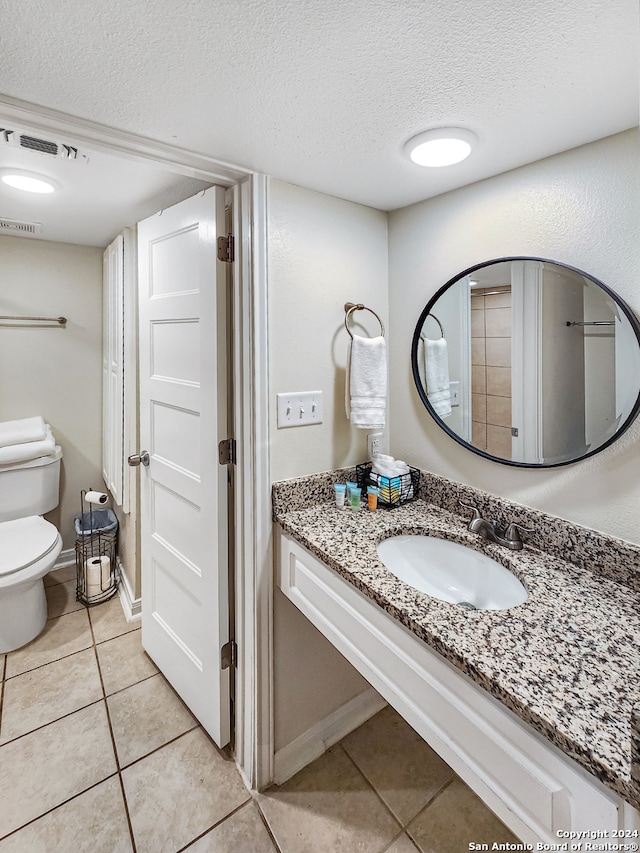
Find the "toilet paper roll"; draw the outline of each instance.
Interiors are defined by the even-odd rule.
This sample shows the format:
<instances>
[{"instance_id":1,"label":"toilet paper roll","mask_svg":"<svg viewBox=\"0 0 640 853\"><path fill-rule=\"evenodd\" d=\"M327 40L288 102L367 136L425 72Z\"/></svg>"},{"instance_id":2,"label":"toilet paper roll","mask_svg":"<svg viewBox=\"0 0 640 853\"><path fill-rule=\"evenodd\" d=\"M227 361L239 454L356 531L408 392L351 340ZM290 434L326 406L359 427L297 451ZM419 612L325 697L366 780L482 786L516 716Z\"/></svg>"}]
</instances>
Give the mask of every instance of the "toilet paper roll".
<instances>
[{"instance_id":1,"label":"toilet paper roll","mask_svg":"<svg viewBox=\"0 0 640 853\"><path fill-rule=\"evenodd\" d=\"M85 499L86 503L102 505L106 503L108 499L108 495L105 493L94 491L87 491L85 495Z\"/></svg>"},{"instance_id":2,"label":"toilet paper roll","mask_svg":"<svg viewBox=\"0 0 640 853\"><path fill-rule=\"evenodd\" d=\"M86 581L86 594L90 597L100 594L109 588L111 577L111 569L110 558L104 555L87 559L84 564L85 577Z\"/></svg>"}]
</instances>

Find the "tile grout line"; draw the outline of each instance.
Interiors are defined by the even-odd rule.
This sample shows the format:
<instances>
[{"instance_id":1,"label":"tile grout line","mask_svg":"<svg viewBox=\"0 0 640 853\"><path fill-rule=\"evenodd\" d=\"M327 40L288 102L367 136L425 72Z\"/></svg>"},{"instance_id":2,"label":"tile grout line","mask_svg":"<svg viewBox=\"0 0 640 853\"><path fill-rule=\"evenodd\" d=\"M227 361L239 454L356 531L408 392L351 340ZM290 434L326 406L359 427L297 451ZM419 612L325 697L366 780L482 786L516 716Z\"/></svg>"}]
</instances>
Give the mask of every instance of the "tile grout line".
<instances>
[{"instance_id":1,"label":"tile grout line","mask_svg":"<svg viewBox=\"0 0 640 853\"><path fill-rule=\"evenodd\" d=\"M360 776L364 779L366 783L392 818L395 823L399 826L402 833L404 829L400 821L390 808L364 773L352 758L342 744L340 741L337 745L338 745L344 754Z\"/></svg>"},{"instance_id":2,"label":"tile grout line","mask_svg":"<svg viewBox=\"0 0 640 853\"><path fill-rule=\"evenodd\" d=\"M1 842L13 835L17 834L27 827L35 823L93 789L116 776L116 773L113 773L108 776L94 783L44 812L31 819L24 824L12 830L8 833L0 837Z\"/></svg>"},{"instance_id":3,"label":"tile grout line","mask_svg":"<svg viewBox=\"0 0 640 853\"><path fill-rule=\"evenodd\" d=\"M106 698L110 698L116 696L132 687L145 682L155 677L162 673L156 672L142 678L132 684L125 687L120 688L112 692L113 693L106 694Z\"/></svg>"},{"instance_id":4,"label":"tile grout line","mask_svg":"<svg viewBox=\"0 0 640 853\"><path fill-rule=\"evenodd\" d=\"M394 838L385 849L379 852L382 853L388 853L401 838L406 838L413 847L417 853L424 853L420 848L419 849L411 837L403 830L403 831Z\"/></svg>"},{"instance_id":5,"label":"tile grout line","mask_svg":"<svg viewBox=\"0 0 640 853\"><path fill-rule=\"evenodd\" d=\"M73 579L70 579L66 581L51 580L49 583L45 583L45 589L47 589L54 586L64 585L65 583L69 583L73 582Z\"/></svg>"},{"instance_id":6,"label":"tile grout line","mask_svg":"<svg viewBox=\"0 0 640 853\"><path fill-rule=\"evenodd\" d=\"M408 827L421 815L431 807L444 791L456 781L459 778L455 771L453 777L443 784L417 813L407 825L406 832L412 843L420 850L419 846L410 833Z\"/></svg>"},{"instance_id":7,"label":"tile grout line","mask_svg":"<svg viewBox=\"0 0 640 853\"><path fill-rule=\"evenodd\" d=\"M42 668L48 665L68 658L80 652L85 651L119 638L138 629L133 629L133 631L127 631L122 634L118 634L112 637L96 642L94 640L84 648L78 649L70 653L30 668L10 676L6 676L4 680L7 681L18 677ZM79 610L53 618L57 619L64 618L64 616L80 612ZM9 654L8 652L5 665L5 670L8 670ZM90 617L89 622L92 637L94 637ZM90 608L85 607L86 612Z\"/></svg>"},{"instance_id":8,"label":"tile grout line","mask_svg":"<svg viewBox=\"0 0 640 853\"><path fill-rule=\"evenodd\" d=\"M159 675L180 703L189 713L193 717L194 725L165 743L160 745L149 752L126 765L124 769L129 768L194 731L200 730L224 760L229 760L227 755L220 748L193 715L173 686L164 675L160 669L151 676L141 679L139 683ZM276 853L282 853L281 849L269 827L263 814L256 800L251 791L247 789L248 799L225 815L218 821L214 823L180 849L177 853L182 853L211 831L219 826L253 801L258 808L259 815L275 848Z\"/></svg>"},{"instance_id":9,"label":"tile grout line","mask_svg":"<svg viewBox=\"0 0 640 853\"><path fill-rule=\"evenodd\" d=\"M386 803L375 787L362 770L340 741L339 746L382 803L402 829L402 834L406 834L413 845L419 850L421 850L411 835L409 835L408 827L425 811L429 808L440 795L459 777L452 771L453 774L451 778L444 782L442 786L437 789L429 799L408 822L405 827L399 820ZM397 840L397 836L392 843L393 844Z\"/></svg>"},{"instance_id":10,"label":"tile grout line","mask_svg":"<svg viewBox=\"0 0 640 853\"><path fill-rule=\"evenodd\" d=\"M35 732L43 729L78 712L86 709L106 699L106 694L99 665L98 669L103 696L93 701L89 702L36 727L11 738L4 743L0 742L0 747L6 744L14 742ZM0 692L0 739L2 734L2 713L4 705L4 693L6 681L16 679L59 662L91 650L96 654L97 645L92 642L92 645L49 662L25 671L6 679L2 678ZM156 672L139 680L136 684L141 683L154 677L160 673ZM113 692L109 696L114 696L135 685L131 685ZM104 645L112 640L106 640L98 645ZM6 657L3 672L7 667L7 659ZM124 635L117 635L114 640Z\"/></svg>"},{"instance_id":11,"label":"tile grout line","mask_svg":"<svg viewBox=\"0 0 640 853\"><path fill-rule=\"evenodd\" d=\"M5 746L70 716L76 713L104 701L116 760L117 773L113 773L71 796L6 834L0 837L0 841L16 834L27 827L101 784L117 775L120 777L119 763L111 726L99 662L97 662L97 666L102 688L103 697L99 699L34 729L9 741L4 744L0 744L0 749ZM6 677L9 661L9 653L6 654L3 669L3 675L0 692L0 711L3 706L4 688L7 681L29 673L53 663L66 659L80 653L92 649L97 659L97 647L91 619L88 612L89 608L85 607L92 639L92 643L84 649L80 649L49 662L27 670L9 678ZM122 790L126 816L129 821L128 806L120 778L120 782ZM133 853L137 851L129 823L129 827L133 848ZM112 640L122 635L116 635Z\"/></svg>"},{"instance_id":12,"label":"tile grout line","mask_svg":"<svg viewBox=\"0 0 640 853\"><path fill-rule=\"evenodd\" d=\"M82 602L78 602L76 597L72 600L81 605L71 610L67 610L54 616L47 616L47 622L65 615L69 615L71 613L80 611L83 607L86 608L86 605ZM56 583L49 586L45 586L45 593L47 600L48 613L50 604L49 600L48 591L53 587L64 586L67 584L74 584L74 593L77 589L77 582L72 580L61 583Z\"/></svg>"},{"instance_id":13,"label":"tile grout line","mask_svg":"<svg viewBox=\"0 0 640 853\"><path fill-rule=\"evenodd\" d=\"M38 665L30 667L20 672L10 676L6 674L8 672L9 656L12 653L7 653L5 668L5 680L7 681L11 679L43 667L50 663L54 663L60 660L70 657L78 652L87 650L91 648L93 644L93 640L90 644L83 648L77 649L70 653ZM61 619L68 615L81 612L81 610L77 610L54 618L55 619ZM87 617L90 628L91 628L91 621L87 612ZM54 620L47 619L47 623ZM84 610L88 610L86 606Z\"/></svg>"},{"instance_id":14,"label":"tile grout line","mask_svg":"<svg viewBox=\"0 0 640 853\"><path fill-rule=\"evenodd\" d=\"M127 764L122 767L122 770L127 770L167 746L174 743L181 738L200 728L201 728L197 721L195 725L162 744L158 746Z\"/></svg>"},{"instance_id":15,"label":"tile grout line","mask_svg":"<svg viewBox=\"0 0 640 853\"><path fill-rule=\"evenodd\" d=\"M259 815L274 846L277 852L278 853L282 853L282 850L276 837L275 833L272 829L256 797L252 794L253 801L258 809Z\"/></svg>"},{"instance_id":16,"label":"tile grout line","mask_svg":"<svg viewBox=\"0 0 640 853\"><path fill-rule=\"evenodd\" d=\"M98 704L103 701L103 698L101 697L69 712L61 715L28 731L15 736L3 743L0 743L0 747L14 743L19 740L44 729L79 712Z\"/></svg>"},{"instance_id":17,"label":"tile grout line","mask_svg":"<svg viewBox=\"0 0 640 853\"><path fill-rule=\"evenodd\" d=\"M64 660L79 652L86 651L92 648L92 643L84 648L78 649L70 653L42 664L37 665L13 675L7 676L5 680L8 681L18 677L42 668L52 663L55 663L59 661Z\"/></svg>"},{"instance_id":18,"label":"tile grout line","mask_svg":"<svg viewBox=\"0 0 640 853\"><path fill-rule=\"evenodd\" d=\"M129 808L122 776L122 772L114 735L112 723L107 700L105 687L101 669L93 625L89 609L87 608L94 653L100 681L102 687L104 704L117 770L117 774L120 786L128 829L133 853L137 853L137 849L131 819Z\"/></svg>"},{"instance_id":19,"label":"tile grout line","mask_svg":"<svg viewBox=\"0 0 640 853\"><path fill-rule=\"evenodd\" d=\"M184 846L178 849L177 853L182 853L187 850L200 840L210 832L222 824L231 817L236 814L250 803L252 802L251 796L249 794L249 799L244 802L231 811L231 812L210 826L197 836L192 839Z\"/></svg>"}]
</instances>

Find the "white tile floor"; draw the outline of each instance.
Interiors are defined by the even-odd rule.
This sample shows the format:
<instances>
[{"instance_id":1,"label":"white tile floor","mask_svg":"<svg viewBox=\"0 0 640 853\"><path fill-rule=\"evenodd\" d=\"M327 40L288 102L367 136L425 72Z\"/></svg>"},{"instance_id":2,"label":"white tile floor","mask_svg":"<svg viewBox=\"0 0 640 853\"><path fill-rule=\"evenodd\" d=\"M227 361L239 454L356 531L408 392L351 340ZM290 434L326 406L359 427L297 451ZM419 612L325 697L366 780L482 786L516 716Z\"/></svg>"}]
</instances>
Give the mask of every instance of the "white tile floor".
<instances>
[{"instance_id":1,"label":"white tile floor","mask_svg":"<svg viewBox=\"0 0 640 853\"><path fill-rule=\"evenodd\" d=\"M141 648L139 623L127 623L117 598L89 610L76 602L73 569L61 569L46 578L50 618L43 634L28 646L0 658L0 853L179 853L360 853L456 853L468 850L469 841L505 842L517 840L391 708L385 709L285 784L258 795L246 789L233 763L214 746Z\"/></svg>"}]
</instances>

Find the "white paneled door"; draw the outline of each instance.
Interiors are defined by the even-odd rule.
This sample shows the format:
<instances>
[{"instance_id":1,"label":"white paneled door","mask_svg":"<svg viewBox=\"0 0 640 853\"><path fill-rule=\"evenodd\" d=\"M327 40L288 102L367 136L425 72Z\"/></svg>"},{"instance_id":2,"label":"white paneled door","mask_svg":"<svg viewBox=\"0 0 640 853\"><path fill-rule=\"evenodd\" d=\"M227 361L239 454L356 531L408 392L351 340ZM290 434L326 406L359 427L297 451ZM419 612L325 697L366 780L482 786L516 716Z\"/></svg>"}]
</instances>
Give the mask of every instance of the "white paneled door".
<instances>
[{"instance_id":1,"label":"white paneled door","mask_svg":"<svg viewBox=\"0 0 640 853\"><path fill-rule=\"evenodd\" d=\"M221 649L229 639L228 551L227 532L228 504L227 468L218 462L218 442L227 437L226 264L217 259L217 236L224 233L224 189L214 187L139 223L140 453L148 452L141 466L142 645L219 747L229 743L230 732L229 669L221 668Z\"/></svg>"}]
</instances>

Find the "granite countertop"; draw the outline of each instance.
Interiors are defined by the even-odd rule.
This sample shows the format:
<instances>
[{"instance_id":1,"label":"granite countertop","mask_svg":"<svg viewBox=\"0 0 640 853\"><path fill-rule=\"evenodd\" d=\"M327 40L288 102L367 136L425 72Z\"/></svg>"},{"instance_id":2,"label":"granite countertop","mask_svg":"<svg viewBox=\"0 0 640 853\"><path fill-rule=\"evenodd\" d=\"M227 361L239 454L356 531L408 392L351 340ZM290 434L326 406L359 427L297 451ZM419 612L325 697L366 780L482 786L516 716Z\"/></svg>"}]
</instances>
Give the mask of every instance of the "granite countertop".
<instances>
[{"instance_id":1,"label":"granite countertop","mask_svg":"<svg viewBox=\"0 0 640 853\"><path fill-rule=\"evenodd\" d=\"M318 487L300 496L301 481L284 481L274 486L274 518L282 529L573 759L635 807L640 809L640 585L640 549L623 542L594 534L594 560L588 561L589 531L567 524L570 561L560 556L562 542L549 554L527 544L521 552L511 551L468 532L465 519L450 509L420 498L392 510L354 512L338 508L327 498L332 476L325 476ZM508 567L528 589L528 601L507 611L471 610L433 598L396 579L380 561L375 547L382 539L401 534L434 535L469 545ZM517 520L531 523L531 514L549 520L561 539L562 521L522 508ZM469 487L463 487L465 500L474 500Z\"/></svg>"}]
</instances>

